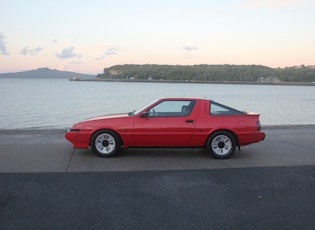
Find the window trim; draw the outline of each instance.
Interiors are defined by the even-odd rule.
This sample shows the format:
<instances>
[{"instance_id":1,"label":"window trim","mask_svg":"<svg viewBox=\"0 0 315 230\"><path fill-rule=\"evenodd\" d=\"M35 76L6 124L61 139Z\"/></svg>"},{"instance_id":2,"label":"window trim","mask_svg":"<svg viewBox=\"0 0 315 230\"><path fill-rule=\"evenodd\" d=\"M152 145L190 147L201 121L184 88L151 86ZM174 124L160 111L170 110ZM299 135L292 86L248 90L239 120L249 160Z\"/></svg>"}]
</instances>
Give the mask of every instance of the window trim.
<instances>
[{"instance_id":1,"label":"window trim","mask_svg":"<svg viewBox=\"0 0 315 230\"><path fill-rule=\"evenodd\" d=\"M185 117L190 116L196 104L196 100L186 99L181 100L181 99L174 99L169 100L164 100L156 104L148 109L147 112L150 118L167 117L173 118L176 117ZM189 114L185 114L184 116L182 111L178 112L166 112L165 113L165 115L161 114L162 115L150 116L150 110L154 108L156 106L162 103L167 102L172 102L170 101L179 102L183 101L186 102L190 102L189 105L188 106L191 106L191 110L190 110ZM172 114L170 113L178 114L176 115L167 115L169 114ZM191 104L192 102L192 105L190 105ZM182 107L184 106L183 104ZM157 113L158 115L158 112ZM166 113L169 113L167 114Z\"/></svg>"}]
</instances>

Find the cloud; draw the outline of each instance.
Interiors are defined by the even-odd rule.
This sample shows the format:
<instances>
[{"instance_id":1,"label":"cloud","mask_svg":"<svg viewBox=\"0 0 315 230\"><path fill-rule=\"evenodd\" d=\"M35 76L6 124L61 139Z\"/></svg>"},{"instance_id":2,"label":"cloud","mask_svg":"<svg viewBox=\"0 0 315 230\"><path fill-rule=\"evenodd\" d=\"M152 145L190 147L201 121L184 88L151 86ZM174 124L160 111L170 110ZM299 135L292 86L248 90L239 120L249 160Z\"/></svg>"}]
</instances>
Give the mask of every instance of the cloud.
<instances>
[{"instance_id":1,"label":"cloud","mask_svg":"<svg viewBox=\"0 0 315 230\"><path fill-rule=\"evenodd\" d=\"M3 55L9 55L9 52L7 51L5 37L3 33L0 33L0 53Z\"/></svg>"},{"instance_id":2,"label":"cloud","mask_svg":"<svg viewBox=\"0 0 315 230\"><path fill-rule=\"evenodd\" d=\"M76 58L74 57L80 58L81 56L81 55L74 52L74 48L72 47L68 47L70 48L65 48L60 52L62 53L56 53L56 55L55 56L61 59Z\"/></svg>"},{"instance_id":3,"label":"cloud","mask_svg":"<svg viewBox=\"0 0 315 230\"><path fill-rule=\"evenodd\" d=\"M33 49L29 49L27 46L23 48L20 52L20 54L25 55L31 55L33 56L38 54L36 53L38 53L43 49L42 47L38 47Z\"/></svg>"},{"instance_id":4,"label":"cloud","mask_svg":"<svg viewBox=\"0 0 315 230\"><path fill-rule=\"evenodd\" d=\"M277 9L286 8L294 6L302 5L308 3L314 2L314 0L247 0L240 4L244 7L249 8L272 8Z\"/></svg>"},{"instance_id":5,"label":"cloud","mask_svg":"<svg viewBox=\"0 0 315 230\"><path fill-rule=\"evenodd\" d=\"M101 60L105 58L106 56L113 55L117 55L119 50L117 48L113 47L108 49L107 49L101 57L97 58L94 59L97 60Z\"/></svg>"},{"instance_id":6,"label":"cloud","mask_svg":"<svg viewBox=\"0 0 315 230\"><path fill-rule=\"evenodd\" d=\"M199 49L195 46L183 46L182 49L186 51L194 51Z\"/></svg>"}]
</instances>

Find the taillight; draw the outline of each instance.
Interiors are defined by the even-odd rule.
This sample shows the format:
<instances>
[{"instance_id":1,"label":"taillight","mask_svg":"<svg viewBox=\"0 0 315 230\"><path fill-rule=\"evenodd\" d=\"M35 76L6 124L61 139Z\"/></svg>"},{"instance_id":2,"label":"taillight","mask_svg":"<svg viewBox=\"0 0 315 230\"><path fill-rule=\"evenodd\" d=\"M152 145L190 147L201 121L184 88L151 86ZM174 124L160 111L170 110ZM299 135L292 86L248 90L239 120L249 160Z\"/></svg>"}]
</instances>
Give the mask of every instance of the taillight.
<instances>
[{"instance_id":1,"label":"taillight","mask_svg":"<svg viewBox=\"0 0 315 230\"><path fill-rule=\"evenodd\" d=\"M256 123L257 129L259 132L261 129L261 125L259 119Z\"/></svg>"}]
</instances>

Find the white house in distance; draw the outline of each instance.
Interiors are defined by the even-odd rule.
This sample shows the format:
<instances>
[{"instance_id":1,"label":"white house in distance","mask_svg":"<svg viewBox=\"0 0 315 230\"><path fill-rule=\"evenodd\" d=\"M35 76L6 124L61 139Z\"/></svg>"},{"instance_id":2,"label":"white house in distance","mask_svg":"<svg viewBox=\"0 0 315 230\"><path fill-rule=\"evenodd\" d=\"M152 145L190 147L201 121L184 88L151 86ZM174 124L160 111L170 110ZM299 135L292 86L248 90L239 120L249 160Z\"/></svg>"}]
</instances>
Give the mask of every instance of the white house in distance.
<instances>
[{"instance_id":1,"label":"white house in distance","mask_svg":"<svg viewBox=\"0 0 315 230\"><path fill-rule=\"evenodd\" d=\"M258 81L258 82L263 83L282 83L282 81L276 76L268 76L264 77L260 77Z\"/></svg>"}]
</instances>

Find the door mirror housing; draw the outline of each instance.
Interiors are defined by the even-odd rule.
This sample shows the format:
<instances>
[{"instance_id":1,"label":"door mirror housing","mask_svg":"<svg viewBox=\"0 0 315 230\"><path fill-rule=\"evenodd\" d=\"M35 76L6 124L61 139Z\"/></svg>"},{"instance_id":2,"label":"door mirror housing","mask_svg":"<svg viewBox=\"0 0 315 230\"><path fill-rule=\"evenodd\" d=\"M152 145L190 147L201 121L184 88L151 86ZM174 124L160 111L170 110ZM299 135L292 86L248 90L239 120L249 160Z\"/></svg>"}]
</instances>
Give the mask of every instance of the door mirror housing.
<instances>
[{"instance_id":1,"label":"door mirror housing","mask_svg":"<svg viewBox=\"0 0 315 230\"><path fill-rule=\"evenodd\" d=\"M149 117L148 111L146 111L142 113L140 117L142 118L146 118Z\"/></svg>"}]
</instances>

